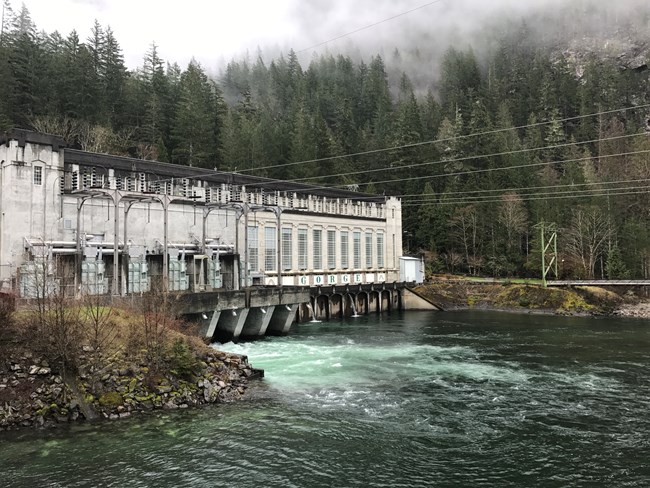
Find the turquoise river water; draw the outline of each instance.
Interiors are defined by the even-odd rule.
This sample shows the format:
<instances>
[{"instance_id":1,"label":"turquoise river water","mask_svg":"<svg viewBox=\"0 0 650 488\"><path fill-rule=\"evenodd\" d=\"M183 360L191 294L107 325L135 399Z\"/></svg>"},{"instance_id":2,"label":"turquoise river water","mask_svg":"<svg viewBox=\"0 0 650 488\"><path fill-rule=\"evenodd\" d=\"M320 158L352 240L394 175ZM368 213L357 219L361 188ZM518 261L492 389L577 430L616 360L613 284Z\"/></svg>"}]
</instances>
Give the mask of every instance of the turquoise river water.
<instances>
[{"instance_id":1,"label":"turquoise river water","mask_svg":"<svg viewBox=\"0 0 650 488\"><path fill-rule=\"evenodd\" d=\"M46 432L23 432L0 437L0 487L375 487L486 486L505 487L650 486L650 321L607 318L573 318L481 312L409 313L353 318L340 322L297 324L289 336L248 343L224 345L220 348L248 355L252 365L266 370L266 378L251 388L248 400L235 404L147 415L111 423L82 424Z\"/></svg>"}]
</instances>

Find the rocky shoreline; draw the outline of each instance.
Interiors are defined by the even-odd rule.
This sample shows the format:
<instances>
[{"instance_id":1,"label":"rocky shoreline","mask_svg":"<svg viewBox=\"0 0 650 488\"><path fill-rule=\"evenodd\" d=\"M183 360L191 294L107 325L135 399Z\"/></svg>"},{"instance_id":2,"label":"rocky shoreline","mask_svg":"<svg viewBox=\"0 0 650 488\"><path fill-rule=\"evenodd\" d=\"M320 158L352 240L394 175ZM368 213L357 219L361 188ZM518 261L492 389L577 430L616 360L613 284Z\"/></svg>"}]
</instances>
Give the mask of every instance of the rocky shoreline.
<instances>
[{"instance_id":1,"label":"rocky shoreline","mask_svg":"<svg viewBox=\"0 0 650 488\"><path fill-rule=\"evenodd\" d=\"M634 304L626 304L617 308L612 315L624 317L639 318L650 319L650 302L642 302Z\"/></svg>"},{"instance_id":2,"label":"rocky shoreline","mask_svg":"<svg viewBox=\"0 0 650 488\"><path fill-rule=\"evenodd\" d=\"M113 420L129 417L133 414L161 409L174 410L209 404L235 401L241 398L248 386L249 380L263 377L263 371L252 367L246 357L213 350L201 356L197 373L185 377L169 370L164 374L153 374L147 364L125 362L91 373L84 367L69 381L53 370L44 358L34 357L30 352L9 356L0 363L0 432L22 428L45 428L82 420L108 419Z\"/></svg>"}]
</instances>

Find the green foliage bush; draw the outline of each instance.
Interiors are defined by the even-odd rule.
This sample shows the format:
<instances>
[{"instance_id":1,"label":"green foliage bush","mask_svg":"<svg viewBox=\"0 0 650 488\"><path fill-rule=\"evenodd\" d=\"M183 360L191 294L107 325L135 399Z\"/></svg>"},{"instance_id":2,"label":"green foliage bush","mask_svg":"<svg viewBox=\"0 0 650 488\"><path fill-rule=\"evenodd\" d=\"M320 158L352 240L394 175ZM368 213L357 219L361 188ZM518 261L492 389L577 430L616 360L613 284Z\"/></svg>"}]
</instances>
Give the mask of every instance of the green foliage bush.
<instances>
[{"instance_id":1,"label":"green foliage bush","mask_svg":"<svg viewBox=\"0 0 650 488\"><path fill-rule=\"evenodd\" d=\"M179 337L174 340L169 355L169 367L173 370L181 377L188 378L194 374L199 364L195 354L185 340Z\"/></svg>"}]
</instances>

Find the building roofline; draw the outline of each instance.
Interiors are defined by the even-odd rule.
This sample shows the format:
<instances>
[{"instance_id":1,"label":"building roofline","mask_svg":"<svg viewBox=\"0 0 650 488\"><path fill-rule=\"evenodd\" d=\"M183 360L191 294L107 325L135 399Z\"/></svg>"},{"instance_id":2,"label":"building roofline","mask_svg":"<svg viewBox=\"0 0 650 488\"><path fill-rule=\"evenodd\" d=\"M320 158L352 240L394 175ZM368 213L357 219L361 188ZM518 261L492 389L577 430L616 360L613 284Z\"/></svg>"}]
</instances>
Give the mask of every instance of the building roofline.
<instances>
[{"instance_id":1,"label":"building roofline","mask_svg":"<svg viewBox=\"0 0 650 488\"><path fill-rule=\"evenodd\" d=\"M64 155L64 161L68 163L112 169L142 173L148 173L170 178L186 178L210 182L217 184L229 184L263 189L267 191L293 192L301 194L308 194L331 198L337 198L380 203L385 201L387 197L382 195L375 195L338 188L324 187L302 183L285 181L231 172L226 172L176 164L105 154L95 153L74 149L66 149Z\"/></svg>"},{"instance_id":2,"label":"building roofline","mask_svg":"<svg viewBox=\"0 0 650 488\"><path fill-rule=\"evenodd\" d=\"M66 148L66 142L62 137L20 128L14 128L0 134L0 144L6 144L15 139L20 147L24 147L26 143L33 143L51 146L55 152L65 147L64 156L65 163L77 164L118 170L153 174L167 178L186 178L204 181L216 184L229 184L248 187L247 189L259 188L267 191L294 192L300 194L314 195L334 199L344 199L380 203L385 202L388 196L371 194L340 188L321 186L297 182L286 181L232 172L226 172L196 167L107 154L97 153L70 148Z\"/></svg>"},{"instance_id":3,"label":"building roofline","mask_svg":"<svg viewBox=\"0 0 650 488\"><path fill-rule=\"evenodd\" d=\"M57 151L61 148L66 148L66 141L61 137L56 135L31 131L31 130L16 128L14 128L0 134L0 144L7 144L11 141L14 140L18 142L19 147L24 147L26 143L34 143L44 145L52 146L53 150Z\"/></svg>"}]
</instances>

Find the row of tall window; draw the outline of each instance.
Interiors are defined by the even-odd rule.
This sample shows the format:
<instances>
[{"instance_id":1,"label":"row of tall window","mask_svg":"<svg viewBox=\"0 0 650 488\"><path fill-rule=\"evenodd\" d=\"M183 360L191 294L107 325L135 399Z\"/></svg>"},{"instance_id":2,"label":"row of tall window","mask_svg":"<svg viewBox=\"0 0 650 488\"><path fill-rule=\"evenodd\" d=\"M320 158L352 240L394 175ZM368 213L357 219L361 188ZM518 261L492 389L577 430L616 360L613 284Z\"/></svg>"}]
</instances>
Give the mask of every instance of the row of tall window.
<instances>
[{"instance_id":1,"label":"row of tall window","mask_svg":"<svg viewBox=\"0 0 650 488\"><path fill-rule=\"evenodd\" d=\"M264 270L268 271L277 269L277 261L276 256L277 250L276 245L277 241L276 234L276 227L264 227L265 241L265 251Z\"/></svg>"},{"instance_id":2,"label":"row of tall window","mask_svg":"<svg viewBox=\"0 0 650 488\"><path fill-rule=\"evenodd\" d=\"M340 231L316 229L298 228L296 232L290 227L282 227L280 233L281 266L283 271L309 269L309 251L311 246L311 269L315 270L328 269L337 269L337 258L341 258L338 267L342 269L361 269L363 264L367 268L385 268L385 241L383 232ZM264 255L263 267L264 271L277 271L278 250L277 228L273 226L264 227ZM248 226L248 257L251 271L260 269L260 262L258 226ZM294 234L296 238L296 253L294 253Z\"/></svg>"}]
</instances>

